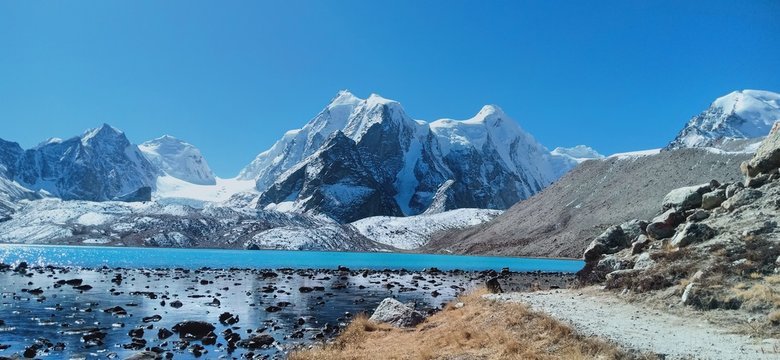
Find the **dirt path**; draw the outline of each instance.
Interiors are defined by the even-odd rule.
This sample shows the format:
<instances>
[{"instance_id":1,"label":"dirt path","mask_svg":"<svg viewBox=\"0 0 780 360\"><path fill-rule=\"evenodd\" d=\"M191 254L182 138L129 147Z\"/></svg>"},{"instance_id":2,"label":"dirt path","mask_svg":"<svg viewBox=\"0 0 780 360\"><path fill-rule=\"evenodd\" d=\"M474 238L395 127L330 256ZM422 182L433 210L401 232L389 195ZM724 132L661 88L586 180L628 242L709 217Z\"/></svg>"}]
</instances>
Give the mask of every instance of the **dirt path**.
<instances>
[{"instance_id":1,"label":"dirt path","mask_svg":"<svg viewBox=\"0 0 780 360\"><path fill-rule=\"evenodd\" d=\"M649 310L607 294L595 291L567 290L550 291L527 293L510 293L494 295L486 295L489 299L526 303L534 309L547 313L555 318L571 325L582 334L610 339L625 348L664 355L668 359L780 359L780 343L776 340L763 341L743 335L731 334L700 319L682 317L654 310Z\"/></svg>"}]
</instances>

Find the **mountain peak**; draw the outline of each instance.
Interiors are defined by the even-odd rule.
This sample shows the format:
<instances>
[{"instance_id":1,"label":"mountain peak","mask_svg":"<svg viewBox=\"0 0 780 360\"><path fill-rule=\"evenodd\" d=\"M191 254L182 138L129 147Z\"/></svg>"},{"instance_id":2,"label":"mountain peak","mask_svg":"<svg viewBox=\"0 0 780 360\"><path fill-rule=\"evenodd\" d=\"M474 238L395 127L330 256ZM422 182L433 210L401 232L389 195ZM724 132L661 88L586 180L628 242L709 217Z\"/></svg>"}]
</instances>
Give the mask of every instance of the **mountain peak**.
<instances>
[{"instance_id":1,"label":"mountain peak","mask_svg":"<svg viewBox=\"0 0 780 360\"><path fill-rule=\"evenodd\" d=\"M81 140L82 144L86 145L90 143L93 139L126 139L124 133L108 124L104 123L99 127L88 130L82 135Z\"/></svg>"},{"instance_id":2,"label":"mountain peak","mask_svg":"<svg viewBox=\"0 0 780 360\"><path fill-rule=\"evenodd\" d=\"M691 147L716 147L731 151L742 151L741 148L749 149L751 145L744 140L756 139L766 136L772 125L780 119L780 94L768 91L747 89L732 92L718 98L703 112L692 118L674 140L668 145L667 149Z\"/></svg>"},{"instance_id":3,"label":"mountain peak","mask_svg":"<svg viewBox=\"0 0 780 360\"><path fill-rule=\"evenodd\" d=\"M339 91L335 97L331 100L328 106L329 109L334 107L347 105L354 106L363 100L356 96L348 90L344 89Z\"/></svg>"},{"instance_id":4,"label":"mountain peak","mask_svg":"<svg viewBox=\"0 0 780 360\"><path fill-rule=\"evenodd\" d=\"M149 161L168 175L194 184L207 185L212 185L216 183L215 176L200 152L198 148L191 144L169 135L164 135L158 138L145 142L138 147L142 153Z\"/></svg>"}]
</instances>

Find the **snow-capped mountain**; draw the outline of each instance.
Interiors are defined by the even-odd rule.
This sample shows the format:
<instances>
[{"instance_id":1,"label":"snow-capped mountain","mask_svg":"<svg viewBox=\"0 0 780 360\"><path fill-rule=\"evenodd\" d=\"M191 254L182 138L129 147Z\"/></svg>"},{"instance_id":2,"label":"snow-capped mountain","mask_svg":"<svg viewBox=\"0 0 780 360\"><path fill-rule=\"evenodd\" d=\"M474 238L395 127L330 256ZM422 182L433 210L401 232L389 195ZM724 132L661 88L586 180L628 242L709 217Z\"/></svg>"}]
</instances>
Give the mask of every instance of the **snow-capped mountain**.
<instances>
[{"instance_id":1,"label":"snow-capped mountain","mask_svg":"<svg viewBox=\"0 0 780 360\"><path fill-rule=\"evenodd\" d=\"M780 120L780 94L768 91L754 90L744 90L733 92L717 99L702 113L692 118L678 135L665 149L700 147L712 147L728 151L746 151L755 150L755 145L768 133L775 121Z\"/></svg>"},{"instance_id":2,"label":"snow-capped mountain","mask_svg":"<svg viewBox=\"0 0 780 360\"><path fill-rule=\"evenodd\" d=\"M583 162L587 160L599 159L603 159L606 157L592 148L584 145L578 145L570 148L560 147L555 148L551 153L553 155L565 157L578 164Z\"/></svg>"},{"instance_id":3,"label":"snow-capped mountain","mask_svg":"<svg viewBox=\"0 0 780 360\"><path fill-rule=\"evenodd\" d=\"M255 179L260 196L257 206L279 209L320 212L345 222L378 215L393 216L421 214L436 204L435 212L463 207L504 209L544 188L575 165L566 157L552 154L522 129L496 106L487 105L473 118L466 120L443 119L428 123L410 118L399 103L373 94L368 99L359 99L347 91L342 91L323 110L301 129L290 131L268 150L260 154L238 176L243 179Z\"/></svg>"},{"instance_id":4,"label":"snow-capped mountain","mask_svg":"<svg viewBox=\"0 0 780 360\"><path fill-rule=\"evenodd\" d=\"M103 126L87 131L81 136L65 140L51 139L32 149L26 150L18 160L14 174L15 179L25 187L34 190L43 190L62 199L75 199L95 201L104 201L113 199L132 198L136 200L148 200L148 196L144 199L137 199L135 195L143 195L151 192L143 188L153 188L160 171L144 157L138 147L130 143L123 132L105 124Z\"/></svg>"},{"instance_id":5,"label":"snow-capped mountain","mask_svg":"<svg viewBox=\"0 0 780 360\"><path fill-rule=\"evenodd\" d=\"M147 159L166 174L176 178L193 184L204 185L215 185L216 181L215 176L198 148L188 143L168 135L165 135L156 139L145 142L139 145L139 148Z\"/></svg>"}]
</instances>

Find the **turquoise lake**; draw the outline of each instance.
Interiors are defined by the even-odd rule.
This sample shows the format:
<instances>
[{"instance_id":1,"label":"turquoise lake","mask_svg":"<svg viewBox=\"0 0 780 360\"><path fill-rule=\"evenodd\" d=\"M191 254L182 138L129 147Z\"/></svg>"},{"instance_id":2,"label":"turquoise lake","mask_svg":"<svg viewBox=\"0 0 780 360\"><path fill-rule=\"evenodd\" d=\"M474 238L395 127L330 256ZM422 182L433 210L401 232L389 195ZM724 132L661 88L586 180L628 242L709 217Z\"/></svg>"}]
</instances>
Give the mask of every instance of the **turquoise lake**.
<instances>
[{"instance_id":1,"label":"turquoise lake","mask_svg":"<svg viewBox=\"0 0 780 360\"><path fill-rule=\"evenodd\" d=\"M32 265L71 266L93 268L105 266L127 268L184 268L195 269L204 267L219 268L288 268L301 269L305 268L328 269L344 266L356 269L396 269L419 270L434 267L444 270L452 270L456 269L469 271L500 270L507 266L511 271L520 272L538 271L549 272L576 272L584 266L583 261L576 260L504 257L391 253L322 252L312 251L248 250L147 248L135 248L83 246L29 245L0 244L0 263L12 264L24 261Z\"/></svg>"}]
</instances>

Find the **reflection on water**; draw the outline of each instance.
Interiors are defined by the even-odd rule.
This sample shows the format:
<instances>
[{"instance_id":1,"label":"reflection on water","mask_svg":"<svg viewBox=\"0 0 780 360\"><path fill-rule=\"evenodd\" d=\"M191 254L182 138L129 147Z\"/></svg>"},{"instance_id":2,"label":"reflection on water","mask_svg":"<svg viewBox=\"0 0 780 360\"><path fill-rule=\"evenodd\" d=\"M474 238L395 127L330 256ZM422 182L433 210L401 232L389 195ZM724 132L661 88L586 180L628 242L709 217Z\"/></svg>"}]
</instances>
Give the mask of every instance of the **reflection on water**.
<instances>
[{"instance_id":1,"label":"reflection on water","mask_svg":"<svg viewBox=\"0 0 780 360\"><path fill-rule=\"evenodd\" d=\"M277 345L253 353L281 357L291 347L334 335L329 329L344 325L354 313L371 312L384 297L396 297L404 302L415 302L420 309L434 309L451 300L461 291L483 283L479 273L451 272L420 273L319 270L278 270L273 272L261 270L124 270L120 269L76 270L62 270L51 268L37 268L26 271L29 276L9 270L0 271L0 289L3 293L0 308L0 345L11 345L8 349L0 351L0 356L22 353L39 338L46 338L53 343L64 342L64 350L48 349L48 358L86 358L125 357L136 351L122 347L131 343L130 329L144 327L145 348L157 347L177 358L195 358L192 351L193 342L181 350L173 350L180 344L176 335L166 340L156 339L160 328L171 329L176 323L186 320L202 320L215 325L219 344L206 346L205 359L228 355L223 330L230 328L244 339L258 332L272 335ZM106 334L101 345L92 346L82 340L86 331L95 329ZM232 326L219 324L219 315L225 312L236 314L240 321ZM80 291L70 285L58 285L62 280L81 279L81 284L92 286L90 290ZM119 316L103 310L117 306L123 308L128 315ZM231 357L242 357L249 351L238 347ZM529 282L533 279L515 273L517 283ZM161 321L145 323L142 318L160 315ZM271 305L282 309L277 312L265 311ZM300 287L312 288L312 292L301 292ZM181 308L171 306L177 301L181 302ZM47 349L42 349L37 355L44 356Z\"/></svg>"}]
</instances>

